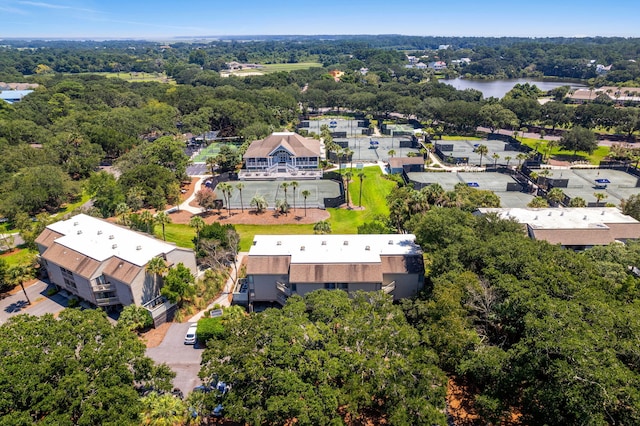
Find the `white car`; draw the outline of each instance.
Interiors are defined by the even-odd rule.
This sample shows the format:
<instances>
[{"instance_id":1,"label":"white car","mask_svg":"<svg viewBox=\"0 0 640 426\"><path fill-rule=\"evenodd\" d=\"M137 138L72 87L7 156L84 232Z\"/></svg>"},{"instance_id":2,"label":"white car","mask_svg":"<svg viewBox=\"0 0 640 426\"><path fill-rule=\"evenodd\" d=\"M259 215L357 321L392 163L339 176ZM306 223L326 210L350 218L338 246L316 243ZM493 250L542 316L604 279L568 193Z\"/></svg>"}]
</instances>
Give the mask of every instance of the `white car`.
<instances>
[{"instance_id":1,"label":"white car","mask_svg":"<svg viewBox=\"0 0 640 426\"><path fill-rule=\"evenodd\" d=\"M190 344L192 345L196 343L196 339L197 323L195 323L190 325L185 337L184 344Z\"/></svg>"}]
</instances>

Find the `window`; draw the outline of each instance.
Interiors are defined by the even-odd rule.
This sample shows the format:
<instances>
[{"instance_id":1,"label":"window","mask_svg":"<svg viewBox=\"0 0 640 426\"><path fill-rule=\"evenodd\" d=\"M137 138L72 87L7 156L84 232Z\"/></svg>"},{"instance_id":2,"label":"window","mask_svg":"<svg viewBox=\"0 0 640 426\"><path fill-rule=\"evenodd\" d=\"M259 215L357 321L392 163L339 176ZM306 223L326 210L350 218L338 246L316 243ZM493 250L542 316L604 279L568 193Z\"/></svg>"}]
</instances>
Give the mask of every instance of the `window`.
<instances>
[{"instance_id":1,"label":"window","mask_svg":"<svg viewBox=\"0 0 640 426\"><path fill-rule=\"evenodd\" d=\"M77 287L73 279L63 278L65 279L63 279L66 286L76 289Z\"/></svg>"},{"instance_id":2,"label":"window","mask_svg":"<svg viewBox=\"0 0 640 426\"><path fill-rule=\"evenodd\" d=\"M290 288L292 292L297 292L297 284L293 283L294 284L290 284Z\"/></svg>"},{"instance_id":3,"label":"window","mask_svg":"<svg viewBox=\"0 0 640 426\"><path fill-rule=\"evenodd\" d=\"M324 286L325 289L333 289L348 290L348 283L325 283Z\"/></svg>"},{"instance_id":4,"label":"window","mask_svg":"<svg viewBox=\"0 0 640 426\"><path fill-rule=\"evenodd\" d=\"M105 285L107 283L105 278L104 275L103 275L96 277L96 284L101 285Z\"/></svg>"}]
</instances>

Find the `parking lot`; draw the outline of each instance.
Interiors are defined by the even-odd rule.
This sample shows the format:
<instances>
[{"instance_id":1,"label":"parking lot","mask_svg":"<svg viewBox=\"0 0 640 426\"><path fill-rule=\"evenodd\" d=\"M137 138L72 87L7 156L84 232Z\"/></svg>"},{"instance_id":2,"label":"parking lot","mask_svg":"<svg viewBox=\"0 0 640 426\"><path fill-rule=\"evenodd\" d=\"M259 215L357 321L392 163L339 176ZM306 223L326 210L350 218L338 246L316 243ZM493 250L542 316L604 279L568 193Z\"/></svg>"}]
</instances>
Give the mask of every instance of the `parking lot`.
<instances>
[{"instance_id":1,"label":"parking lot","mask_svg":"<svg viewBox=\"0 0 640 426\"><path fill-rule=\"evenodd\" d=\"M184 339L190 323L172 323L169 328L161 344L152 348L147 348L146 354L157 363L165 363L177 374L173 381L174 386L182 390L185 396L192 392L193 388L202 384L198 376L200 369L200 364L202 357L203 347L196 345L184 345Z\"/></svg>"}]
</instances>

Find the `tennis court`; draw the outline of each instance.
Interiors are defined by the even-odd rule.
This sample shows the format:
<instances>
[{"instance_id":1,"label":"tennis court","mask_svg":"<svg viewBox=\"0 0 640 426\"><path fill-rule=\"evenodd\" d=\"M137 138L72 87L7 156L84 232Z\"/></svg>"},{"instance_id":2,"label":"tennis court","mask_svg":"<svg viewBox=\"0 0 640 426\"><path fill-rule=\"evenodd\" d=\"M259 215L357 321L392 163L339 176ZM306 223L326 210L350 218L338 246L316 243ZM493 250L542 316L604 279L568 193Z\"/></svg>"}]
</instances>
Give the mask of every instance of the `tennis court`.
<instances>
[{"instance_id":1,"label":"tennis court","mask_svg":"<svg viewBox=\"0 0 640 426\"><path fill-rule=\"evenodd\" d=\"M443 141L435 141L435 143L440 149L442 160L452 164L460 164L481 165L493 164L497 161L492 157L496 154L498 155L497 164L507 164L506 157L510 157L509 164L517 164L516 156L520 153L512 149L508 149L509 144L503 141L495 140L445 140ZM482 157L482 162L479 154L473 151L480 145L485 145L488 150L487 154Z\"/></svg>"},{"instance_id":2,"label":"tennis court","mask_svg":"<svg viewBox=\"0 0 640 426\"><path fill-rule=\"evenodd\" d=\"M579 197L585 200L589 206L597 203L601 205L608 203L618 205L622 199L626 199L633 195L640 193L639 181L637 177L619 170L603 169L573 169L555 170L551 169L548 171L536 170L539 176L552 180L551 185L559 187L568 197L573 198ZM604 179L608 181L606 188L596 184L596 179ZM596 199L595 193L602 193L606 196L601 202ZM553 180L557 181L557 185L554 185ZM565 188L563 181L567 181Z\"/></svg>"},{"instance_id":3,"label":"tennis court","mask_svg":"<svg viewBox=\"0 0 640 426\"><path fill-rule=\"evenodd\" d=\"M225 145L228 145L235 149L236 145L227 143L213 142L206 146L200 149L200 151L195 154L191 159L193 163L205 163L208 157L214 157L220 152L220 148Z\"/></svg>"},{"instance_id":4,"label":"tennis court","mask_svg":"<svg viewBox=\"0 0 640 426\"><path fill-rule=\"evenodd\" d=\"M516 180L507 174L488 172L455 172L451 173L445 172L416 172L407 174L410 181L418 184L417 187L421 187L437 183L441 185L445 191L449 191L453 190L456 184L463 183L474 188L492 191L500 198L502 207L514 208L519 207L525 207L534 197L530 194L520 191L521 187Z\"/></svg>"},{"instance_id":5,"label":"tennis court","mask_svg":"<svg viewBox=\"0 0 640 426\"><path fill-rule=\"evenodd\" d=\"M418 149L407 147L411 144L411 140L407 137L372 136L370 137L346 138L335 138L333 141L341 145L347 144L348 148L353 151L353 162L367 162L388 161L391 156L388 151L393 151L393 156L398 157L406 157L411 151L417 155L421 155Z\"/></svg>"},{"instance_id":6,"label":"tennis court","mask_svg":"<svg viewBox=\"0 0 640 426\"><path fill-rule=\"evenodd\" d=\"M334 198L340 196L340 185L336 182L329 180L309 180L305 181L298 181L298 186L295 191L295 207L303 209L305 200L302 192L306 190L310 193L306 199L306 204L308 208L324 208L324 198ZM285 200L285 194L282 185L283 181L243 181L242 200L244 207L248 208L253 197L258 195L264 197L268 204L268 208L274 208L277 200ZM240 192L236 187L237 182L229 182L232 187L230 205L232 209L241 209ZM290 206L294 208L294 190L290 185L287 189L286 199ZM223 196L219 191L215 190L217 199L223 200ZM291 184L292 180L285 183Z\"/></svg>"}]
</instances>

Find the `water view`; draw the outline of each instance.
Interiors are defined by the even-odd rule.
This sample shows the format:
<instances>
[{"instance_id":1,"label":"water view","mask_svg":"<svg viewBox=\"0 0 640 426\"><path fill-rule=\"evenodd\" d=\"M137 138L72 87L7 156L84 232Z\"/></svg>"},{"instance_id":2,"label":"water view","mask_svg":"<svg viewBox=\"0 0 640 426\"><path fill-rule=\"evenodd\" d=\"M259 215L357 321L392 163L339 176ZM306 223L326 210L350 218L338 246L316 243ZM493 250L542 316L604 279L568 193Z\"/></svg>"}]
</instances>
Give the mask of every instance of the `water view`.
<instances>
[{"instance_id":1,"label":"water view","mask_svg":"<svg viewBox=\"0 0 640 426\"><path fill-rule=\"evenodd\" d=\"M526 83L535 84L540 90L547 91L565 85L569 85L573 88L579 88L586 87L586 85L564 81L556 81L529 79L524 78L518 79L494 80L473 80L458 78L447 80L439 80L443 83L454 86L457 90L473 89L480 90L483 94L484 98L492 97L501 98L517 84L522 84Z\"/></svg>"}]
</instances>

